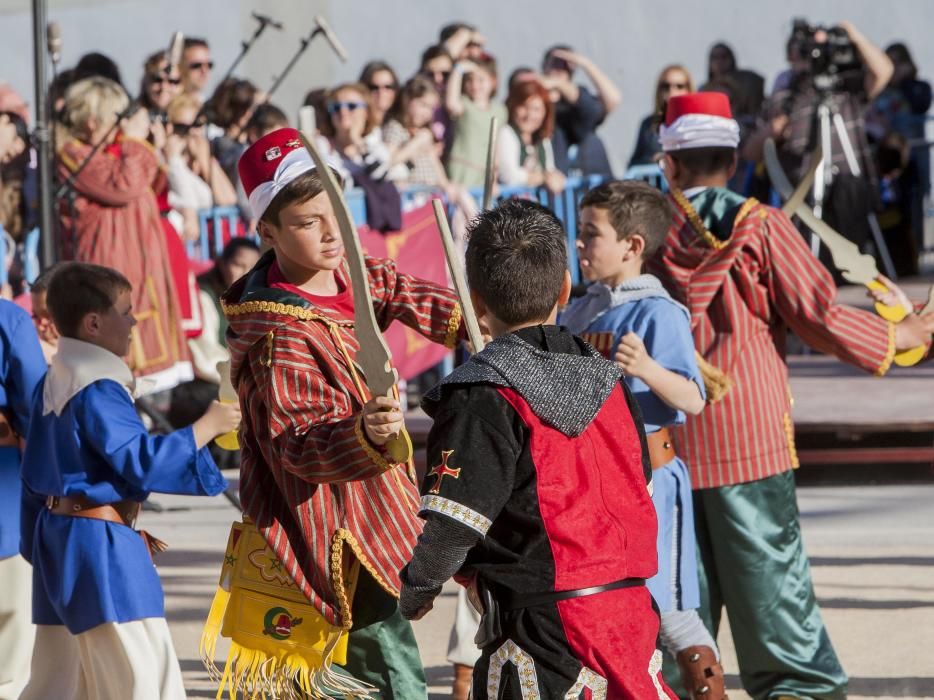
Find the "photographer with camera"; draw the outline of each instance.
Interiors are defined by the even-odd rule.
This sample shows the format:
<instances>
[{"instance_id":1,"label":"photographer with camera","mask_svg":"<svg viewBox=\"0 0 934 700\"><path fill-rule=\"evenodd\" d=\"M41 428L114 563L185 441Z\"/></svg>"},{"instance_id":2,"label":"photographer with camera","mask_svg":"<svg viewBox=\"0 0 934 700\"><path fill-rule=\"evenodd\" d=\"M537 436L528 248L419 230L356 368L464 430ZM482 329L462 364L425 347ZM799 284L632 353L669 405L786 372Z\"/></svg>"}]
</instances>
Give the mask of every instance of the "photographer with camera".
<instances>
[{"instance_id":1,"label":"photographer with camera","mask_svg":"<svg viewBox=\"0 0 934 700\"><path fill-rule=\"evenodd\" d=\"M865 130L865 113L872 99L884 89L893 72L892 60L846 20L831 28L809 26L802 20L796 20L788 46L792 73L787 87L776 91L767 102L759 129L745 143L743 157L756 163L761 160L764 142L769 136L775 140L783 169L793 181L800 180L806 172L812 151L826 138L830 138L830 152L823 154L830 171L826 178L827 186L820 212L825 221L858 245L864 243L871 234L869 219L876 209L878 198L878 182ZM822 120L819 115L823 107L828 119Z\"/></svg>"}]
</instances>

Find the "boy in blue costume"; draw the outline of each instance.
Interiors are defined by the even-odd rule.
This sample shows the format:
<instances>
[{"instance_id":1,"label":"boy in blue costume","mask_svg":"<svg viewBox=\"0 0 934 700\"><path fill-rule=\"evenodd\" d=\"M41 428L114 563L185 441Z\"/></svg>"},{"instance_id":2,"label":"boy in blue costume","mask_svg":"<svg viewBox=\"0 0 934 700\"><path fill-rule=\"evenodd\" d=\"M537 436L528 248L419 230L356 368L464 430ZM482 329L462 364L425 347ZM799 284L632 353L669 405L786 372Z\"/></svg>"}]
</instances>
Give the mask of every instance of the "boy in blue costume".
<instances>
[{"instance_id":1,"label":"boy in blue costume","mask_svg":"<svg viewBox=\"0 0 934 700\"><path fill-rule=\"evenodd\" d=\"M670 653L677 659L684 682L693 697L717 700L724 698L723 678L715 643L697 613L699 598L691 484L686 464L676 455L668 427L683 424L686 412L698 415L705 406L704 384L696 359L688 311L669 296L656 277L641 273L643 262L655 253L670 228L671 211L664 194L640 181L609 182L587 193L580 202L580 233L577 243L582 271L591 284L585 296L574 301L562 315L561 322L623 368L628 386L642 409L653 472L653 501L658 517L658 572L647 584L661 611L660 637Z\"/></svg>"},{"instance_id":2,"label":"boy in blue costume","mask_svg":"<svg viewBox=\"0 0 934 700\"><path fill-rule=\"evenodd\" d=\"M124 361L136 321L132 315L130 282L113 269L82 263L66 263L55 271L48 288L48 306L62 338L45 380L35 388L23 472L24 483L22 553L33 565L33 621L38 625L30 681L21 697L25 700L83 698L102 700L175 700L185 697L181 674L165 619L163 591L151 557L152 544L162 544L132 529L141 504L151 492L216 496L227 485L205 447L216 436L235 428L241 419L238 406L215 403L192 426L164 436L150 436L133 408L134 375Z\"/></svg>"},{"instance_id":3,"label":"boy in blue costume","mask_svg":"<svg viewBox=\"0 0 934 700\"><path fill-rule=\"evenodd\" d=\"M12 700L18 697L28 678L28 664L32 647L33 633L28 612L32 570L20 555L20 535L21 465L20 436L24 435L28 425L31 400L36 386L42 379L46 368L36 331L28 314L12 302L0 299L0 700Z\"/></svg>"}]
</instances>

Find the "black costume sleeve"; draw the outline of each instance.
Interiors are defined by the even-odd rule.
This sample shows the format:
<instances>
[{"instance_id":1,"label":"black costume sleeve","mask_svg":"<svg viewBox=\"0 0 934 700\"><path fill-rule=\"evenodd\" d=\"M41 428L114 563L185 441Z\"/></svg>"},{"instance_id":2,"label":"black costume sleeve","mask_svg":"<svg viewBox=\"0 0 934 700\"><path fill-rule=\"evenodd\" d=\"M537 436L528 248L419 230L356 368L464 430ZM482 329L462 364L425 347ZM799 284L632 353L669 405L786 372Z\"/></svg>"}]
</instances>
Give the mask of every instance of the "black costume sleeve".
<instances>
[{"instance_id":1,"label":"black costume sleeve","mask_svg":"<svg viewBox=\"0 0 934 700\"><path fill-rule=\"evenodd\" d=\"M429 434L427 452L429 469L423 484L420 514L427 522L409 563L401 573L400 612L409 618L441 592L441 586L461 568L471 548L484 536L512 493L516 466L522 446L514 428L515 413L493 387L476 385L453 391L435 415L435 421Z\"/></svg>"}]
</instances>

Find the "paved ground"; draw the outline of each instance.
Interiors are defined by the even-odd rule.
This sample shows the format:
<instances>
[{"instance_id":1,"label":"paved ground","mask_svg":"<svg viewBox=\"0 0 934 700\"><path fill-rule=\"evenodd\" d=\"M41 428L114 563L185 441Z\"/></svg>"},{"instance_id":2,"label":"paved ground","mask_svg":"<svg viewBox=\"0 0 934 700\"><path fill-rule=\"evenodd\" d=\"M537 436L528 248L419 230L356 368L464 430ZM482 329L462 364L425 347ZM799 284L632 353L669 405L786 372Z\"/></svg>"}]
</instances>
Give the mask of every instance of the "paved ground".
<instances>
[{"instance_id":1,"label":"paved ground","mask_svg":"<svg viewBox=\"0 0 934 700\"><path fill-rule=\"evenodd\" d=\"M819 597L830 632L846 669L851 675L851 698L934 698L934 509L934 483L905 485L811 486L799 489L803 525ZM144 526L172 544L170 550L161 556L159 567L166 589L169 620L191 698L214 697L211 686L198 658L199 631L212 597L227 529L236 512L224 498L206 499L161 496L157 501L167 508L164 513L144 513ZM445 654L454 597L447 591L433 613L415 627L432 687L432 700L443 698L450 679ZM720 635L733 700L747 699L739 689L735 656L728 634Z\"/></svg>"}]
</instances>

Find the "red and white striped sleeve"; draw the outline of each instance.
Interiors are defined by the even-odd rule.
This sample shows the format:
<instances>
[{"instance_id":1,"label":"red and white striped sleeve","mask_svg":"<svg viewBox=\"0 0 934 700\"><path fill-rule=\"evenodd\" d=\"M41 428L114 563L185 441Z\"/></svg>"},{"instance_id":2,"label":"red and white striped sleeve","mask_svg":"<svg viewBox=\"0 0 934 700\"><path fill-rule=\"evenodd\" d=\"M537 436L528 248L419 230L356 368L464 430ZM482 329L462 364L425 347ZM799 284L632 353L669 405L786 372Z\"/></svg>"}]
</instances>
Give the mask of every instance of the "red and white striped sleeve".
<instances>
[{"instance_id":1,"label":"red and white striped sleeve","mask_svg":"<svg viewBox=\"0 0 934 700\"><path fill-rule=\"evenodd\" d=\"M460 306L454 292L433 282L400 272L392 260L367 257L366 261L377 320L383 331L396 319L434 342L452 348L465 337Z\"/></svg>"},{"instance_id":2,"label":"red and white striped sleeve","mask_svg":"<svg viewBox=\"0 0 934 700\"><path fill-rule=\"evenodd\" d=\"M349 393L330 384L308 353L306 338L301 334L283 330L276 332L265 391L268 416L260 415L259 420L268 420L269 437L276 441L281 467L301 480L313 483L341 482L372 478L398 465L388 461L379 449L368 442L362 423L362 412L356 409Z\"/></svg>"},{"instance_id":3,"label":"red and white striped sleeve","mask_svg":"<svg viewBox=\"0 0 934 700\"><path fill-rule=\"evenodd\" d=\"M895 353L895 325L870 312L835 303L836 287L829 272L810 251L801 235L783 212L769 208L767 216L764 243L768 250L769 271L767 280L771 301L784 321L806 344L819 351L834 355L844 362L881 376L889 370Z\"/></svg>"}]
</instances>

